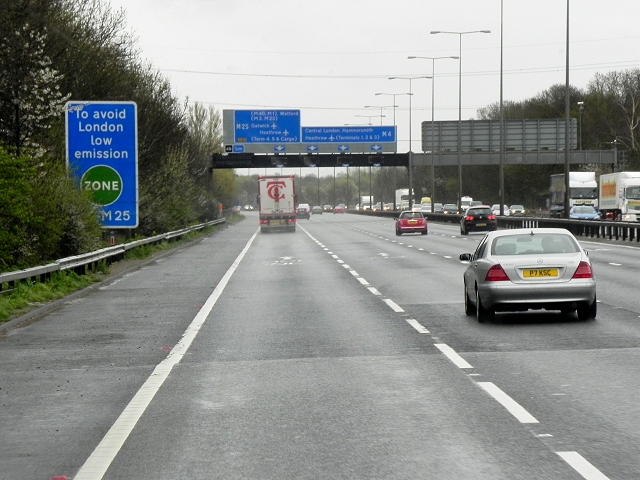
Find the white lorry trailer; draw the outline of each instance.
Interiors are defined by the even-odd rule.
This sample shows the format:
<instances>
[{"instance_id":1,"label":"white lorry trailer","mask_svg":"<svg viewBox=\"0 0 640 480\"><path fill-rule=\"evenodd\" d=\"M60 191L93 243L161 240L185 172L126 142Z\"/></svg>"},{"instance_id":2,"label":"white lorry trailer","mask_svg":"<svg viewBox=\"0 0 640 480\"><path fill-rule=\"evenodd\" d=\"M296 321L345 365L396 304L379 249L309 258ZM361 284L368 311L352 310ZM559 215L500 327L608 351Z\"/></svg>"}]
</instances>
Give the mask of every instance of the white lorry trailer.
<instances>
[{"instance_id":1,"label":"white lorry trailer","mask_svg":"<svg viewBox=\"0 0 640 480\"><path fill-rule=\"evenodd\" d=\"M603 214L603 218L614 220L633 221L638 221L640 218L640 172L617 172L600 176L599 191L599 209Z\"/></svg>"},{"instance_id":2,"label":"white lorry trailer","mask_svg":"<svg viewBox=\"0 0 640 480\"><path fill-rule=\"evenodd\" d=\"M598 184L596 180L595 172L569 172L569 208L575 205L590 205L598 209ZM564 173L551 175L550 190L550 200L549 209L552 217L562 217L564 212L564 203L565 181Z\"/></svg>"},{"instance_id":3,"label":"white lorry trailer","mask_svg":"<svg viewBox=\"0 0 640 480\"><path fill-rule=\"evenodd\" d=\"M361 196L360 199L359 207L357 207L361 210L371 210L374 204L374 197L372 196Z\"/></svg>"},{"instance_id":4,"label":"white lorry trailer","mask_svg":"<svg viewBox=\"0 0 640 480\"><path fill-rule=\"evenodd\" d=\"M263 233L274 231L284 231L295 232L296 226L296 207L295 184L294 178L291 174L290 176L260 176L258 179L258 195L259 217L260 230Z\"/></svg>"},{"instance_id":5,"label":"white lorry trailer","mask_svg":"<svg viewBox=\"0 0 640 480\"><path fill-rule=\"evenodd\" d=\"M408 210L410 201L409 188L404 188L395 190L395 201L397 210Z\"/></svg>"}]
</instances>

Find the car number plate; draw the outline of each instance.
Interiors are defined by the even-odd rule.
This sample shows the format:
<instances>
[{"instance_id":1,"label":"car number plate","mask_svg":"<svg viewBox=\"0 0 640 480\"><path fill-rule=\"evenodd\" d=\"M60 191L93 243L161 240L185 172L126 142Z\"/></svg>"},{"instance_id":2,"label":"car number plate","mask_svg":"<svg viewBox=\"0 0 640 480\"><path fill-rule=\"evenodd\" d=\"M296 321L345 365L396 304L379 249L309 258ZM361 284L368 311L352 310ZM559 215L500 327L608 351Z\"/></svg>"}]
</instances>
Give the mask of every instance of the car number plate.
<instances>
[{"instance_id":1,"label":"car number plate","mask_svg":"<svg viewBox=\"0 0 640 480\"><path fill-rule=\"evenodd\" d=\"M409 224L413 225L418 223L417 220L409 220L408 223Z\"/></svg>"},{"instance_id":2,"label":"car number plate","mask_svg":"<svg viewBox=\"0 0 640 480\"><path fill-rule=\"evenodd\" d=\"M535 278L554 277L558 277L558 269L554 268L549 269L528 269L524 270L523 275L526 278Z\"/></svg>"},{"instance_id":3,"label":"car number plate","mask_svg":"<svg viewBox=\"0 0 640 480\"><path fill-rule=\"evenodd\" d=\"M477 223L476 226L481 227L483 227L487 225L486 223Z\"/></svg>"},{"instance_id":4,"label":"car number plate","mask_svg":"<svg viewBox=\"0 0 640 480\"><path fill-rule=\"evenodd\" d=\"M272 225L284 225L287 223L285 219L274 219L270 221L271 226Z\"/></svg>"}]
</instances>

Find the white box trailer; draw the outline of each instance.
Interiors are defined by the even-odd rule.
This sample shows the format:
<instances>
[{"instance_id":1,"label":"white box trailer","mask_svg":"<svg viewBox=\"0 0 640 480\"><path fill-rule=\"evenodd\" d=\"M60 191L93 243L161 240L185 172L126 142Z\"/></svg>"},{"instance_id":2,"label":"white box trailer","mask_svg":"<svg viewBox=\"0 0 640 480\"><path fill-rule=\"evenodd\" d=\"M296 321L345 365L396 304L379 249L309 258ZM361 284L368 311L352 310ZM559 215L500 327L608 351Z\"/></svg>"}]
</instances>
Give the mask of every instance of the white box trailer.
<instances>
[{"instance_id":1,"label":"white box trailer","mask_svg":"<svg viewBox=\"0 0 640 480\"><path fill-rule=\"evenodd\" d=\"M296 206L295 183L294 178L291 174L290 176L260 176L258 179L258 195L259 217L260 228L262 233L274 231L284 231L295 232L296 224Z\"/></svg>"},{"instance_id":2,"label":"white box trailer","mask_svg":"<svg viewBox=\"0 0 640 480\"><path fill-rule=\"evenodd\" d=\"M637 221L640 217L640 172L618 172L614 173L601 175L599 185L599 206L604 218L615 220L632 221Z\"/></svg>"},{"instance_id":3,"label":"white box trailer","mask_svg":"<svg viewBox=\"0 0 640 480\"><path fill-rule=\"evenodd\" d=\"M570 191L569 198L569 209L575 205L590 205L598 209L598 185L595 172L569 172L569 187ZM563 217L564 207L565 178L563 174L555 174L551 175L550 190L550 212L553 217Z\"/></svg>"}]
</instances>

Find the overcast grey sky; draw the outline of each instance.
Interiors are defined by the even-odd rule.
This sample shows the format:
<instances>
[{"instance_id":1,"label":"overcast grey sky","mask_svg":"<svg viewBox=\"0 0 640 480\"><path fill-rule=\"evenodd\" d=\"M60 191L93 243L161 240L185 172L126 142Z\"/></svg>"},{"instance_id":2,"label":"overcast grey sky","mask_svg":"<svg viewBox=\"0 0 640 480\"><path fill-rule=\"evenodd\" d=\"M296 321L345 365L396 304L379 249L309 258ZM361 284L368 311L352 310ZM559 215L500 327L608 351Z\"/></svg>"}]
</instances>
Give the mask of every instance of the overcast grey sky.
<instances>
[{"instance_id":1,"label":"overcast grey sky","mask_svg":"<svg viewBox=\"0 0 640 480\"><path fill-rule=\"evenodd\" d=\"M375 93L408 93L409 80L388 80L390 76L432 76L432 60L407 60L407 56L458 56L462 37L462 119L477 118L477 109L499 101L501 0L111 0L112 7L126 10L128 25L137 37L142 56L169 78L177 95L220 109L247 109L280 108L300 109L302 126L336 126L348 124L393 124L393 97ZM522 100L533 96L555 84L565 82L566 0L504 0L504 100ZM584 89L595 74L640 67L640 0L570 0L570 84ZM458 60L444 59L435 61L435 120L458 120ZM412 150L420 151L420 121L431 119L431 80L425 79L412 80ZM398 129L398 151L408 151L409 96L398 95L395 112ZM460 32L491 29L491 34L429 34L433 30Z\"/></svg>"}]
</instances>

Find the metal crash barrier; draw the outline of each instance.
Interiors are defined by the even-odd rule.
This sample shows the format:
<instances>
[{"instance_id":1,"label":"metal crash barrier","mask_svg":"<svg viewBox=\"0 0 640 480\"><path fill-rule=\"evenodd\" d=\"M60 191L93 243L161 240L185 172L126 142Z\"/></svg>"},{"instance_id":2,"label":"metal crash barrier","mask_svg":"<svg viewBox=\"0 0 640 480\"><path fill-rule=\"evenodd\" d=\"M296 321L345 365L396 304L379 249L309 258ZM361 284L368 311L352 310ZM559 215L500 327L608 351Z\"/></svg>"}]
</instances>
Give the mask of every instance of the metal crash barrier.
<instances>
[{"instance_id":1,"label":"metal crash barrier","mask_svg":"<svg viewBox=\"0 0 640 480\"><path fill-rule=\"evenodd\" d=\"M123 259L126 251L146 245L178 240L188 233L200 230L210 226L225 223L225 217L178 230L146 238L115 246L105 248L92 252L57 260L53 263L42 266L4 273L0 273L0 293L3 289L3 284L8 284L10 290L15 288L16 283L28 279L43 282L50 278L53 272L71 270L79 274L84 274L96 268L99 262L104 261L112 263Z\"/></svg>"}]
</instances>

